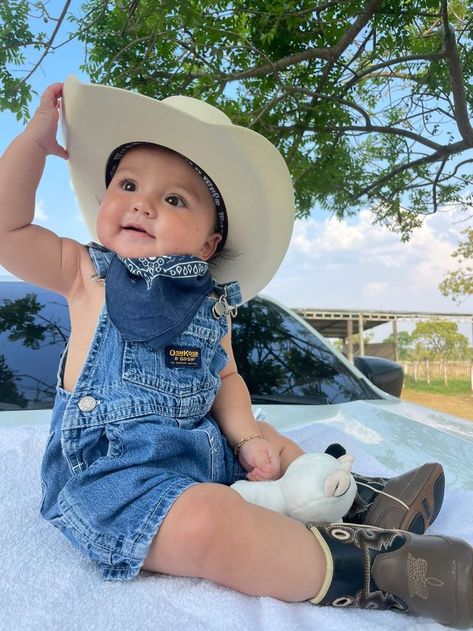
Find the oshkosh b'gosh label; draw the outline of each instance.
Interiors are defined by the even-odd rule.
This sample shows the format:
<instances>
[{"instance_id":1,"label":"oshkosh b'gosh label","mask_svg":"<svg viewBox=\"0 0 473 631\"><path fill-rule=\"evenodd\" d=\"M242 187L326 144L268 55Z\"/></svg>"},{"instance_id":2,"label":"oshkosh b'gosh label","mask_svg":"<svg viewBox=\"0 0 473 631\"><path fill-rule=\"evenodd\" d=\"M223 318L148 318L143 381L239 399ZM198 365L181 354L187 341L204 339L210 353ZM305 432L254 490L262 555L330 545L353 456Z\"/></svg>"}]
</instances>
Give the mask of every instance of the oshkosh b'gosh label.
<instances>
[{"instance_id":1,"label":"oshkosh b'gosh label","mask_svg":"<svg viewBox=\"0 0 473 631\"><path fill-rule=\"evenodd\" d=\"M169 346L165 348L165 354L166 366L170 368L201 368L201 353L200 348Z\"/></svg>"}]
</instances>

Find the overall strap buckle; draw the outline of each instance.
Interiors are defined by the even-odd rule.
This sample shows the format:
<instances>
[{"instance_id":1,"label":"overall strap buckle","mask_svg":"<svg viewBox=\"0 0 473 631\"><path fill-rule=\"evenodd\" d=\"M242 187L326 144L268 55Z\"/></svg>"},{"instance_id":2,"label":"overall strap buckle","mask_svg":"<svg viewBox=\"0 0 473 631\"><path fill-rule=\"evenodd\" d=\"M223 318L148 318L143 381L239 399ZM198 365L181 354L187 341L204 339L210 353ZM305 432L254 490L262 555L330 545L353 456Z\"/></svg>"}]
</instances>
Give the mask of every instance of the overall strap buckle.
<instances>
[{"instance_id":1,"label":"overall strap buckle","mask_svg":"<svg viewBox=\"0 0 473 631\"><path fill-rule=\"evenodd\" d=\"M222 288L215 288L215 292L221 292L220 295L214 304L212 308L212 313L215 319L219 319L223 316L229 315L233 318L237 316L238 310L236 306L229 305L227 298L227 287L225 286Z\"/></svg>"}]
</instances>

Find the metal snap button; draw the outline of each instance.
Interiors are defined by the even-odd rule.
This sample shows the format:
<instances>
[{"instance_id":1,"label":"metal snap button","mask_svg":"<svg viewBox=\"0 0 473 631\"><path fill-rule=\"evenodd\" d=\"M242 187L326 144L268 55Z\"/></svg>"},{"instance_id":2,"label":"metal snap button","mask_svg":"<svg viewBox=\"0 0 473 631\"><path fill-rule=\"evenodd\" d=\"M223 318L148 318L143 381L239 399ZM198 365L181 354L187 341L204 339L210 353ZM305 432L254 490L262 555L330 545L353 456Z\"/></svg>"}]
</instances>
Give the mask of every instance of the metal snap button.
<instances>
[{"instance_id":1,"label":"metal snap button","mask_svg":"<svg viewBox=\"0 0 473 631\"><path fill-rule=\"evenodd\" d=\"M96 406L97 406L98 402L96 399L91 396L84 396L79 400L78 405L79 409L84 412L92 411Z\"/></svg>"}]
</instances>

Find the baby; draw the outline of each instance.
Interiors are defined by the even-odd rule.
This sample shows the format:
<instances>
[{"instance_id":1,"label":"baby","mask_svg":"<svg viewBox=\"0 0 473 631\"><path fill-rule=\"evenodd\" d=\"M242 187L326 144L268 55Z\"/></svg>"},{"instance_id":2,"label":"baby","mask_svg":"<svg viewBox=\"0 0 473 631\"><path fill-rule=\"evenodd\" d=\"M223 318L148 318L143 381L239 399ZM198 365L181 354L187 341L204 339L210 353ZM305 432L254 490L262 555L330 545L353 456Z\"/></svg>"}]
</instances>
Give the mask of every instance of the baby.
<instances>
[{"instance_id":1,"label":"baby","mask_svg":"<svg viewBox=\"0 0 473 631\"><path fill-rule=\"evenodd\" d=\"M229 485L245 477L254 482L279 478L302 452L299 447L253 416L247 389L237 371L231 345L230 318L236 307L260 291L278 268L288 245L294 213L292 187L285 163L275 148L257 133L233 125L221 111L194 99L176 96L161 102L121 90L78 83L74 78L48 87L30 124L12 143L0 161L0 263L21 278L61 293L69 301L71 336L60 367L50 435L42 467L43 495L41 513L98 566L105 579L131 579L142 569L182 576L203 577L248 594L321 604L395 609L421 615L461 628L473 623L472 548L458 539L412 534L422 517L422 530L432 522L441 504L443 474L440 465L427 465L393 480L358 481L366 493L352 510L353 523L304 525L288 517L244 501ZM49 154L69 159L72 181L80 206L96 242L85 246L33 224L35 193ZM61 99L67 150L56 141ZM420 513L426 503L431 517ZM409 497L402 496L407 483Z\"/></svg>"}]
</instances>

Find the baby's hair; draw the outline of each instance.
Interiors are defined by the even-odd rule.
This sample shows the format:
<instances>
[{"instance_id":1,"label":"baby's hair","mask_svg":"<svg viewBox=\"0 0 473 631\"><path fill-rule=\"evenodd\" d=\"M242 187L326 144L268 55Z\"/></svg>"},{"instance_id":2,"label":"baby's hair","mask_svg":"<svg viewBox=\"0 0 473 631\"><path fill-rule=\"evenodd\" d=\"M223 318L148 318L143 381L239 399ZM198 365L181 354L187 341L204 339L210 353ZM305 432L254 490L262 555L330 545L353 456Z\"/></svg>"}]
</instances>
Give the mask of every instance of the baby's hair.
<instances>
[{"instance_id":1,"label":"baby's hair","mask_svg":"<svg viewBox=\"0 0 473 631\"><path fill-rule=\"evenodd\" d=\"M238 251L227 244L226 244L222 250L215 252L212 256L207 262L210 269L216 268L220 261L229 261L234 260L240 256L241 256L241 252Z\"/></svg>"}]
</instances>

